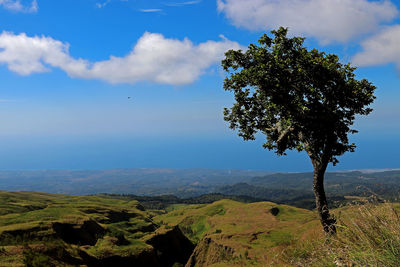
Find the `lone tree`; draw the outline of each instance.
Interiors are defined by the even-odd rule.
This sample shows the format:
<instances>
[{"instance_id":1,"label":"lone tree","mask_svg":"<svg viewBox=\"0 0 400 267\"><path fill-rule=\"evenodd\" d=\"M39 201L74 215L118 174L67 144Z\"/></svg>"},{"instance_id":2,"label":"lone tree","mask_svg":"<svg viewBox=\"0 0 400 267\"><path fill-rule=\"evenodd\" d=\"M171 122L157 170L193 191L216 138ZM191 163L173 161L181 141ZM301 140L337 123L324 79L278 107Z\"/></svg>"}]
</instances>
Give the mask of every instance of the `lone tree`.
<instances>
[{"instance_id":1,"label":"lone tree","mask_svg":"<svg viewBox=\"0 0 400 267\"><path fill-rule=\"evenodd\" d=\"M251 43L246 51L239 51L230 50L225 54L225 58L222 62L223 69L231 74L224 80L224 89L233 92L236 101L230 109L224 108L224 119L230 123L230 128L238 130L238 135L245 140L254 140L257 132L262 133L267 137L263 147L274 151L279 155L285 155L286 150L306 151L312 163L314 171L313 178L313 188L318 212L324 231L330 234L336 234L335 220L329 213L324 187L324 174L329 163L338 164L337 157L348 151L353 152L356 144L349 144L348 133L354 134L358 131L350 128L353 124L356 114L367 115L373 110L367 106L375 100L374 94L375 86L365 79L355 80L354 68L349 64L340 64L338 56L331 54L326 54L315 49L309 51L303 44L305 38L299 37L291 38L287 37L288 28L281 28L272 32L274 39L265 34L259 40L260 47Z\"/></svg>"}]
</instances>

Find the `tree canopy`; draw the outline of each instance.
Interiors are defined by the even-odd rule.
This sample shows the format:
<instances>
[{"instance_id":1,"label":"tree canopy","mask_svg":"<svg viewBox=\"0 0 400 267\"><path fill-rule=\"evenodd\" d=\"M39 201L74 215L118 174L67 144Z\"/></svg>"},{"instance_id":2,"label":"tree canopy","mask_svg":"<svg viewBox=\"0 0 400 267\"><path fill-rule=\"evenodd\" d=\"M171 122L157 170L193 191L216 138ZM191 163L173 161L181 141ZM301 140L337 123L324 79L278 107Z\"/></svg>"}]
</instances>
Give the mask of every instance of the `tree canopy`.
<instances>
[{"instance_id":1,"label":"tree canopy","mask_svg":"<svg viewBox=\"0 0 400 267\"><path fill-rule=\"evenodd\" d=\"M321 186L324 199L325 195L323 188L323 176L329 162L336 164L339 156L348 151L354 152L355 144L349 142L348 135L358 132L352 126L357 115L368 115L373 110L368 106L375 100L374 91L376 87L366 79L357 80L354 72L356 68L348 64L341 63L337 55L320 52L316 49L309 50L304 45L305 38L299 37L288 38L288 29L282 27L272 32L274 39L265 34L259 39L259 46L251 43L246 51L231 50L226 53L222 65L225 71L231 74L224 80L224 89L233 92L236 101L232 107L224 110L225 120L229 122L232 129L238 129L238 134L246 140L254 139L257 132L263 133L266 137L266 141L263 146L269 150L273 150L280 155L284 155L286 151L295 149L299 151L306 150L312 162L315 175L314 192ZM324 206L327 211L327 203L318 203Z\"/></svg>"},{"instance_id":2,"label":"tree canopy","mask_svg":"<svg viewBox=\"0 0 400 267\"><path fill-rule=\"evenodd\" d=\"M265 34L259 39L260 47L251 43L245 52L231 50L226 53L226 57L222 62L223 67L226 71L233 70L230 77L226 78L224 84L224 89L234 92L236 102L231 109L224 109L225 120L230 122L230 127L234 129L238 128L240 134L245 140L254 139L257 131L265 133L267 140L263 146L281 155L288 149L306 150L316 160L321 160L324 155L331 162L337 163L337 157L348 151L354 151L355 145L349 143L348 133L357 133L352 127L356 114L367 115L373 110L367 106L375 99L374 93L375 87L365 79L359 81L355 79L354 68L349 64L341 64L337 55L326 54L315 49L309 51L303 46L304 38L300 37L287 38L287 29L281 28L276 31L272 31L274 39Z\"/></svg>"}]
</instances>

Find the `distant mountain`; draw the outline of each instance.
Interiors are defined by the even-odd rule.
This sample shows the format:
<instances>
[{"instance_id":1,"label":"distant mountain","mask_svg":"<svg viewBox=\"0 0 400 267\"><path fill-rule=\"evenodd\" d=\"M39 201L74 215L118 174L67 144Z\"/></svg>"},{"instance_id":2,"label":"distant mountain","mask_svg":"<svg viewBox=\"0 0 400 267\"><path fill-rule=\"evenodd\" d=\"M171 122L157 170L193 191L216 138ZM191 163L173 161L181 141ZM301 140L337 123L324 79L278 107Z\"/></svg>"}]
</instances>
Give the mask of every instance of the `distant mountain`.
<instances>
[{"instance_id":1,"label":"distant mountain","mask_svg":"<svg viewBox=\"0 0 400 267\"><path fill-rule=\"evenodd\" d=\"M311 209L315 208L314 198L312 190L313 177L313 173L277 173L259 177L255 177L248 179L245 184L243 182L232 185L221 186L215 190L215 192L230 195L250 196L261 199L292 205L298 207ZM325 179L325 189L331 206L336 207L347 202L352 201L354 196L372 198L376 200L381 200L398 201L400 194L400 171L373 172L365 173L360 171L344 172L331 172L326 174Z\"/></svg>"},{"instance_id":2,"label":"distant mountain","mask_svg":"<svg viewBox=\"0 0 400 267\"><path fill-rule=\"evenodd\" d=\"M346 172L328 172L325 176L325 188L328 194L335 195L344 195L348 194L355 195L363 195L374 194L378 196L383 196L398 197L400 190L400 170L395 171L373 172L366 173L358 171ZM311 191L312 187L313 175L312 173L277 173L259 177L252 178L247 182L252 185L272 189L281 189L290 190Z\"/></svg>"},{"instance_id":3,"label":"distant mountain","mask_svg":"<svg viewBox=\"0 0 400 267\"><path fill-rule=\"evenodd\" d=\"M242 196L292 205L299 207L312 209L314 205L314 199L312 189L312 182L313 176L311 172L299 173L273 173L265 171L197 169L112 169L110 170L93 170L83 171L61 170L26 171L0 171L0 190L31 191L79 195L85 195L105 193L144 196L174 195L179 198L192 198L213 193L235 196ZM363 171L330 172L325 175L325 188L331 205L336 206L344 202L347 196L375 197L379 199L394 200L399 199L400 185L400 170L379 172Z\"/></svg>"},{"instance_id":4,"label":"distant mountain","mask_svg":"<svg viewBox=\"0 0 400 267\"><path fill-rule=\"evenodd\" d=\"M23 190L67 194L82 195L104 193L148 195L174 194L181 197L190 197L212 192L213 188L218 186L235 184L256 176L262 176L272 173L265 171L239 170L188 169L112 169L110 170L82 170L78 171L68 170L13 171L0 171L0 190L11 190L18 191Z\"/></svg>"}]
</instances>

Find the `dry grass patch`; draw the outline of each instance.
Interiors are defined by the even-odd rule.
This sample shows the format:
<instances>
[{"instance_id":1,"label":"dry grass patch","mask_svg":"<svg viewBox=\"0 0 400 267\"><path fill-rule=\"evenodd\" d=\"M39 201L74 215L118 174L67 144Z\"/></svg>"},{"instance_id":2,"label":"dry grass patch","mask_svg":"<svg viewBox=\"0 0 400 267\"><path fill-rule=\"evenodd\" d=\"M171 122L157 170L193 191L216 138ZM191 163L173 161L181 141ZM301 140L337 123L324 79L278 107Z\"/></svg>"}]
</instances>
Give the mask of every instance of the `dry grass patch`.
<instances>
[{"instance_id":1,"label":"dry grass patch","mask_svg":"<svg viewBox=\"0 0 400 267\"><path fill-rule=\"evenodd\" d=\"M336 237L332 237L328 239L321 239L309 237L304 241L286 250L284 254L287 263L298 266L400 266L400 233L399 204L386 204L369 204L358 206L349 206L336 211L338 218L338 233Z\"/></svg>"}]
</instances>

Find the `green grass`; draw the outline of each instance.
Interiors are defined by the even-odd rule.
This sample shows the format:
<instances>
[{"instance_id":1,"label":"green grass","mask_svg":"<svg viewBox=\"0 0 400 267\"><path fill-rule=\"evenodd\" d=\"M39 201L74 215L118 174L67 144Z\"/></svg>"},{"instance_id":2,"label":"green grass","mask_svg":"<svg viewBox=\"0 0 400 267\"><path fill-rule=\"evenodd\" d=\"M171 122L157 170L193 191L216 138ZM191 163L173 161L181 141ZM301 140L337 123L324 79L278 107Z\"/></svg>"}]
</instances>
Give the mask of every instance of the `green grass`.
<instances>
[{"instance_id":1,"label":"green grass","mask_svg":"<svg viewBox=\"0 0 400 267\"><path fill-rule=\"evenodd\" d=\"M76 257L80 257L78 251L83 250L90 255L97 257L101 257L113 255L126 256L150 248L145 242L147 236L152 235L152 232L146 232L147 227L152 226L151 215L145 211L138 208L139 202L134 200L125 200L94 196L73 196L27 192L12 192L0 191L0 205L1 209L0 216L0 248L9 248L11 252L0 256L0 266L17 266L23 264L22 252L26 251L26 259L39 262L45 259L41 251L27 252L21 245L54 247L67 251ZM80 228L84 221L96 221L106 232L98 237L98 242L93 246L81 246L77 244L68 244L59 238L51 225L56 222L71 225L76 228ZM120 233L125 241L120 245L116 240L116 233ZM115 220L119 213L122 217L119 221L111 222L110 218ZM46 254L47 248L42 248ZM58 262L53 256L52 260Z\"/></svg>"},{"instance_id":2,"label":"green grass","mask_svg":"<svg viewBox=\"0 0 400 267\"><path fill-rule=\"evenodd\" d=\"M100 259L111 255L116 256L126 257L128 256L135 255L146 249L152 248L139 239L135 239L130 241L129 245L118 245L115 243L117 238L107 235L96 243L96 245L89 248L86 252L93 256Z\"/></svg>"},{"instance_id":3,"label":"green grass","mask_svg":"<svg viewBox=\"0 0 400 267\"><path fill-rule=\"evenodd\" d=\"M209 204L199 204L193 205L181 204L169 206L168 211L143 211L138 201L104 196L72 196L26 192L0 192L0 266L24 266L24 259L40 262L49 260L58 267L63 261L55 254L66 253L78 259L82 251L93 257L100 259L112 256L128 257L152 248L145 241L156 235L178 226L187 237L201 247L204 237L213 241L209 244L202 244L210 249L207 266L388 266L400 266L400 204L372 204L348 206L332 211L338 219L338 235L327 240L324 236L316 212L268 202L260 202L247 204L230 200L222 200ZM71 244L64 241L57 236L51 225L56 222L73 225L77 229L87 220L94 221L106 231L98 236L97 243L93 245ZM274 216L270 210L276 208L280 211ZM120 216L120 220L114 220Z\"/></svg>"},{"instance_id":4,"label":"green grass","mask_svg":"<svg viewBox=\"0 0 400 267\"><path fill-rule=\"evenodd\" d=\"M187 204L171 204L173 205L169 205L165 210L167 212L172 212L172 211L181 209L189 205Z\"/></svg>"},{"instance_id":5,"label":"green grass","mask_svg":"<svg viewBox=\"0 0 400 267\"><path fill-rule=\"evenodd\" d=\"M228 255L222 251L218 252L214 251L209 253L216 253L216 258L226 255L225 259L220 257L219 262L216 266L244 266L251 265L260 266L272 264L274 259L286 248L290 246L297 240L319 226L316 214L313 212L284 205L279 205L269 202L262 202L247 204L229 200L222 200L206 205L184 205L180 209L175 207L171 212L161 215L155 217L154 220L172 226L178 225L187 236L194 242L201 243L201 239L205 237L211 238L217 244L223 248L227 248L230 254ZM271 209L275 207L279 208L279 213L276 217L271 214ZM209 266L215 266L209 262L208 262Z\"/></svg>"},{"instance_id":6,"label":"green grass","mask_svg":"<svg viewBox=\"0 0 400 267\"><path fill-rule=\"evenodd\" d=\"M337 236L333 236L326 240L322 239L309 239L305 241L287 249L284 254L288 263L299 266L400 266L400 233L399 204L386 204L371 204L350 206L335 211L338 215Z\"/></svg>"}]
</instances>

